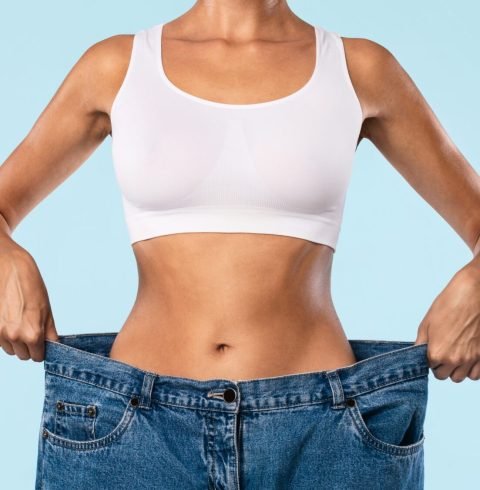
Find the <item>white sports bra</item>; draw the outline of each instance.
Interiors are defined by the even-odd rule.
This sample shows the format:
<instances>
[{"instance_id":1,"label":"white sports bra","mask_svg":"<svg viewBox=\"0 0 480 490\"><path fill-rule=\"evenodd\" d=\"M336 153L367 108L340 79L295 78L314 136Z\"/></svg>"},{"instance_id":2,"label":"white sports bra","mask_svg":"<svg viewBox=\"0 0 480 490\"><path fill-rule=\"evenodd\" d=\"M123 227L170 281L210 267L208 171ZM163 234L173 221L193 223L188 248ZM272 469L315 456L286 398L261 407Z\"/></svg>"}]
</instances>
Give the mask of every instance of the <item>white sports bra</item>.
<instances>
[{"instance_id":1,"label":"white sports bra","mask_svg":"<svg viewBox=\"0 0 480 490\"><path fill-rule=\"evenodd\" d=\"M168 79L163 69L161 53L162 23L135 33L128 70L111 108L112 154L115 173L121 192L127 227L131 243L163 235L192 232L260 233L296 237L329 246L335 251L340 229L347 189L352 171L352 164L363 119L362 110L348 73L342 38L337 34L316 25L316 61L314 71L307 83L292 94L271 101L248 104L229 104L207 100L181 90Z\"/></svg>"}]
</instances>

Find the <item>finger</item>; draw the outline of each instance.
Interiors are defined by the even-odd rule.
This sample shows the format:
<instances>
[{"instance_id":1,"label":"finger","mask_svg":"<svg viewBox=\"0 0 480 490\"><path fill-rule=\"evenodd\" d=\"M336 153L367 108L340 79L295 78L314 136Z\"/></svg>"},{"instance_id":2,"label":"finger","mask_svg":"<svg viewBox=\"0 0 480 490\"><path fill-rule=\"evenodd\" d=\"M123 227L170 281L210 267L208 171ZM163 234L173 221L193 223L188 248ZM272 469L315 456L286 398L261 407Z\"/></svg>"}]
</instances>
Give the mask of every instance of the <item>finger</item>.
<instances>
[{"instance_id":1,"label":"finger","mask_svg":"<svg viewBox=\"0 0 480 490\"><path fill-rule=\"evenodd\" d=\"M454 367L446 364L441 364L431 368L433 372L435 377L440 380L444 380L448 378Z\"/></svg>"},{"instance_id":2,"label":"finger","mask_svg":"<svg viewBox=\"0 0 480 490\"><path fill-rule=\"evenodd\" d=\"M3 340L1 346L5 352L9 355L15 355L12 344L8 341L7 340Z\"/></svg>"},{"instance_id":3,"label":"finger","mask_svg":"<svg viewBox=\"0 0 480 490\"><path fill-rule=\"evenodd\" d=\"M36 322L31 322L24 325L22 332L22 340L26 347L28 351L28 358L37 361L42 359L38 357L41 355L41 351L43 347L43 330L40 325Z\"/></svg>"},{"instance_id":4,"label":"finger","mask_svg":"<svg viewBox=\"0 0 480 490\"><path fill-rule=\"evenodd\" d=\"M57 342L59 341L59 337L57 332L56 330L55 323L52 316L49 316L46 322L44 329L44 336L45 340L49 340Z\"/></svg>"},{"instance_id":5,"label":"finger","mask_svg":"<svg viewBox=\"0 0 480 490\"><path fill-rule=\"evenodd\" d=\"M437 370L445 365L442 361L442 360L441 356L437 353L433 352L433 348L431 344L429 344L427 350L427 358L429 367L433 370Z\"/></svg>"},{"instance_id":6,"label":"finger","mask_svg":"<svg viewBox=\"0 0 480 490\"><path fill-rule=\"evenodd\" d=\"M456 383L458 383L464 381L474 364L475 363L469 362L471 363L465 363L461 365L456 367L452 372L450 376L451 380Z\"/></svg>"},{"instance_id":7,"label":"finger","mask_svg":"<svg viewBox=\"0 0 480 490\"><path fill-rule=\"evenodd\" d=\"M420 344L427 343L428 339L427 329L426 326L421 325L418 330L416 339L414 345Z\"/></svg>"},{"instance_id":8,"label":"finger","mask_svg":"<svg viewBox=\"0 0 480 490\"><path fill-rule=\"evenodd\" d=\"M477 361L472 367L469 373L468 372L468 377L473 380L480 380L480 361Z\"/></svg>"},{"instance_id":9,"label":"finger","mask_svg":"<svg viewBox=\"0 0 480 490\"><path fill-rule=\"evenodd\" d=\"M18 341L16 342L12 342L12 344L15 354L18 358L22 360L26 360L30 359L30 356L29 351L25 343L23 342Z\"/></svg>"},{"instance_id":10,"label":"finger","mask_svg":"<svg viewBox=\"0 0 480 490\"><path fill-rule=\"evenodd\" d=\"M27 344L29 351L31 359L36 362L44 361L44 342L43 335L38 334L33 341Z\"/></svg>"}]
</instances>

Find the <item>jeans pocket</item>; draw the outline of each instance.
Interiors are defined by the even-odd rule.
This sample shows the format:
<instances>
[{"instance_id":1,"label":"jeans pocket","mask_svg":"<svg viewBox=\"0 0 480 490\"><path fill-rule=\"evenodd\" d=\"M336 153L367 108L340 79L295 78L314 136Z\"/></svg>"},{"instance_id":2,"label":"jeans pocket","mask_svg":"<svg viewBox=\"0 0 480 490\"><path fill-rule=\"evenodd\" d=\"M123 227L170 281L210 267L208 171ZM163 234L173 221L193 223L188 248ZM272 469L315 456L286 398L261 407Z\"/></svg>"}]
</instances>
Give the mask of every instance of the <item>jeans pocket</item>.
<instances>
[{"instance_id":1,"label":"jeans pocket","mask_svg":"<svg viewBox=\"0 0 480 490\"><path fill-rule=\"evenodd\" d=\"M132 423L138 404L138 398L120 393L86 382L47 372L45 374L45 394L42 433L44 438L54 445L77 450L85 450L98 449L111 444L122 436Z\"/></svg>"},{"instance_id":2,"label":"jeans pocket","mask_svg":"<svg viewBox=\"0 0 480 490\"><path fill-rule=\"evenodd\" d=\"M414 378L400 381L348 399L346 403L346 409L350 417L350 426L365 444L381 451L400 456L412 454L421 450L425 441L424 424L426 414L428 395L428 374Z\"/></svg>"},{"instance_id":3,"label":"jeans pocket","mask_svg":"<svg viewBox=\"0 0 480 490\"><path fill-rule=\"evenodd\" d=\"M77 440L90 440L95 438L95 428L97 405L89 403L77 403L58 399L55 404L55 410L54 433L59 436Z\"/></svg>"}]
</instances>

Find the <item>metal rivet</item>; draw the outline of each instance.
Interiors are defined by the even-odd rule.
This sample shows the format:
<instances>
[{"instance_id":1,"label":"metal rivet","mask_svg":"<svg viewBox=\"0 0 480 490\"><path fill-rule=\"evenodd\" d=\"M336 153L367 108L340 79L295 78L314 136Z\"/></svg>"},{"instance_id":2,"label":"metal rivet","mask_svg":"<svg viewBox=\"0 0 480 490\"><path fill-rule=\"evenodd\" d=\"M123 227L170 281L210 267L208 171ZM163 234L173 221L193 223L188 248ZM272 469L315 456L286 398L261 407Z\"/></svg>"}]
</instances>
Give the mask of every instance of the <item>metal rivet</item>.
<instances>
[{"instance_id":1,"label":"metal rivet","mask_svg":"<svg viewBox=\"0 0 480 490\"><path fill-rule=\"evenodd\" d=\"M58 401L56 404L57 409L59 410L63 410L64 408L65 407L63 402L62 401Z\"/></svg>"},{"instance_id":2,"label":"metal rivet","mask_svg":"<svg viewBox=\"0 0 480 490\"><path fill-rule=\"evenodd\" d=\"M48 433L47 430L44 429L42 434L44 438L47 438L48 437Z\"/></svg>"},{"instance_id":3,"label":"metal rivet","mask_svg":"<svg viewBox=\"0 0 480 490\"><path fill-rule=\"evenodd\" d=\"M139 399L136 397L135 397L131 399L130 402L132 406L138 406L139 403Z\"/></svg>"},{"instance_id":4,"label":"metal rivet","mask_svg":"<svg viewBox=\"0 0 480 490\"><path fill-rule=\"evenodd\" d=\"M346 400L346 404L350 407L351 407L355 406L356 402L355 399L351 398L353 399L348 399Z\"/></svg>"},{"instance_id":5,"label":"metal rivet","mask_svg":"<svg viewBox=\"0 0 480 490\"><path fill-rule=\"evenodd\" d=\"M96 412L96 408L93 406L89 407L88 407L87 411L88 415L92 417L94 416Z\"/></svg>"}]
</instances>

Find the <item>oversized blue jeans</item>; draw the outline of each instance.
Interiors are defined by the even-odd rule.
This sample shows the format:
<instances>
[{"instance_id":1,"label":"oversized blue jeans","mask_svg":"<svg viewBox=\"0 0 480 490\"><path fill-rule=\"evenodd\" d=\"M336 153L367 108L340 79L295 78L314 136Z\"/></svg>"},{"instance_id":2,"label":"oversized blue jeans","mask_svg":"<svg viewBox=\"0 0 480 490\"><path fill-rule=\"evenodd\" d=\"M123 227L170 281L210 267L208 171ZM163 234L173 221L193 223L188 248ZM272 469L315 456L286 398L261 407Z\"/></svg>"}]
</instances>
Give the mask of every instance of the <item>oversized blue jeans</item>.
<instances>
[{"instance_id":1,"label":"oversized blue jeans","mask_svg":"<svg viewBox=\"0 0 480 490\"><path fill-rule=\"evenodd\" d=\"M336 369L241 381L225 379L198 380L156 374L110 358L109 353L117 332L60 336L59 342L45 340L45 397L39 432L36 489L55 490L99 489L220 490L373 490L422 489L424 482L424 423L427 405L429 368L426 353L427 345L404 341L370 340L349 340L357 360L354 364Z\"/></svg>"}]
</instances>

